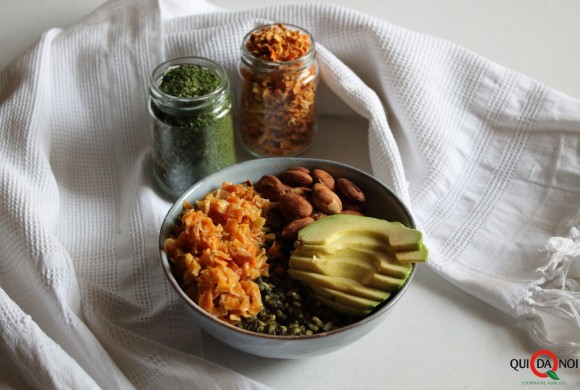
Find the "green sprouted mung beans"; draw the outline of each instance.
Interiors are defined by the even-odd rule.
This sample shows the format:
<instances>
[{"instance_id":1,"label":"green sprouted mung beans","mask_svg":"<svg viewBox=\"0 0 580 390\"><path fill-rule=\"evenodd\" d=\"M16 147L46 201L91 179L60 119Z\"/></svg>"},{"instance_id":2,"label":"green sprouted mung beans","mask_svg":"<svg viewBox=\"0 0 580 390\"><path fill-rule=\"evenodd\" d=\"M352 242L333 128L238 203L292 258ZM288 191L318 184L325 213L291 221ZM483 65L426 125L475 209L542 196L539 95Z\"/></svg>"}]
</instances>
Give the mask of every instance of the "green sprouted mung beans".
<instances>
[{"instance_id":1,"label":"green sprouted mung beans","mask_svg":"<svg viewBox=\"0 0 580 390\"><path fill-rule=\"evenodd\" d=\"M322 304L312 296L305 286L298 281L291 278L287 272L290 247L282 247L280 255L269 259L269 276L262 277L257 280L261 292L264 308L257 316L250 318L243 318L236 326L243 329L269 335L290 336L310 335L329 331L343 327L356 322L356 318L343 315Z\"/></svg>"},{"instance_id":2,"label":"green sprouted mung beans","mask_svg":"<svg viewBox=\"0 0 580 390\"><path fill-rule=\"evenodd\" d=\"M225 71L217 64L209 60L192 57L189 62L176 64L171 61L161 65L154 73L153 81L159 84L151 87L151 111L153 118L153 149L154 175L161 188L173 196L177 196L199 180L215 171L235 163L235 153L232 108L232 99ZM155 72L162 73L156 79Z\"/></svg>"}]
</instances>

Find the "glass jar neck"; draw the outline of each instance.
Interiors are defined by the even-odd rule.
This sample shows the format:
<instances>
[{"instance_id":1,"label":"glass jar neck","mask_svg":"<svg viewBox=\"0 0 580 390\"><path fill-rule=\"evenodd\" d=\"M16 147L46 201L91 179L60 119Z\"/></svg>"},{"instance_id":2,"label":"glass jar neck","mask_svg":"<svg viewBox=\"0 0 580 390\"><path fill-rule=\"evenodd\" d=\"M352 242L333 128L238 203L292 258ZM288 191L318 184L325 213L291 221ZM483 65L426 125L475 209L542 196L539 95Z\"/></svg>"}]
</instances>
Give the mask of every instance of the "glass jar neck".
<instances>
[{"instance_id":1,"label":"glass jar neck","mask_svg":"<svg viewBox=\"0 0 580 390\"><path fill-rule=\"evenodd\" d=\"M150 79L149 89L151 102L155 107L169 115L182 115L200 110L209 109L216 105L219 105L225 102L230 94L230 87L228 78L225 69L217 62L201 57L182 57L167 61L159 65L153 72ZM218 85L214 90L209 93L195 97L177 97L166 93L159 88L165 74L172 69L186 64L205 68L213 73L217 77Z\"/></svg>"},{"instance_id":2,"label":"glass jar neck","mask_svg":"<svg viewBox=\"0 0 580 390\"><path fill-rule=\"evenodd\" d=\"M244 38L240 49L241 53L241 63L251 68L255 71L262 72L276 72L285 71L298 72L310 68L316 61L316 56L315 43L310 33L299 27L291 25L285 25L291 28L297 30L308 37L310 48L305 54L300 57L290 61L271 61L256 57L247 48L247 43L255 32L265 27L263 26L259 27L249 32Z\"/></svg>"}]
</instances>

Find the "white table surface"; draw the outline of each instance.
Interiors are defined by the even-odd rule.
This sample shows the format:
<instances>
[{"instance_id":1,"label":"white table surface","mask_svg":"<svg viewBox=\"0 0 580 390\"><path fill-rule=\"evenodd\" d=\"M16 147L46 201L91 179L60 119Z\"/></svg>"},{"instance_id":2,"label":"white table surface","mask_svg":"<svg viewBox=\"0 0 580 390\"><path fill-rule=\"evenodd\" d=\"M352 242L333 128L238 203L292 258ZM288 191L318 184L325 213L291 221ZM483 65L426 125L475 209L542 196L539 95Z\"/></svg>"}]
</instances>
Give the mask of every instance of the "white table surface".
<instances>
[{"instance_id":1,"label":"white table surface","mask_svg":"<svg viewBox=\"0 0 580 390\"><path fill-rule=\"evenodd\" d=\"M279 389L516 389L529 387L521 382L535 379L530 370L514 371L510 366L511 359L527 359L538 349L529 344L524 334L514 326L510 318L445 281L423 265L407 293L388 319L360 341L342 350L318 358L290 361L258 358L234 350L208 336L204 336L204 357ZM488 0L484 1L452 0L338 0L333 2L377 16L398 25L444 38L462 45L496 62L525 74L580 99L580 0ZM3 0L0 4L0 69L6 65L40 37L45 30L54 27L67 28L101 4L105 0ZM349 122L323 118L320 139L308 155L341 160L368 170L369 166L365 140L351 139L352 129L364 127L364 123L355 119ZM232 9L244 9L266 5L308 2L299 0L284 1L280 0L212 0L214 4ZM332 127L342 132L352 153L345 159L345 150L338 145L331 149L324 148L324 129ZM580 388L580 369L558 371L567 388Z\"/></svg>"}]
</instances>

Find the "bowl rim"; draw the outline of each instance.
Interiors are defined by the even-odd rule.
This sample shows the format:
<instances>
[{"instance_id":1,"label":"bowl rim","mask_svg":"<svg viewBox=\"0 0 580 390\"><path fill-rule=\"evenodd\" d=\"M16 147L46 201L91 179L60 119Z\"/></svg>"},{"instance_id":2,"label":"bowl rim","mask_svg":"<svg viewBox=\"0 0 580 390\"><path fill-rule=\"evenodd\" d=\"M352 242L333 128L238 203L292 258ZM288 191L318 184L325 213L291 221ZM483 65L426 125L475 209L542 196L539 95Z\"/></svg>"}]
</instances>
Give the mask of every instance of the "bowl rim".
<instances>
[{"instance_id":1,"label":"bowl rim","mask_svg":"<svg viewBox=\"0 0 580 390\"><path fill-rule=\"evenodd\" d=\"M340 167L362 176L382 187L398 202L401 209L408 219L410 227L416 228L412 214L408 208L402 201L399 196L384 183L374 176L360 169L345 163L327 159L303 157L270 157L243 161L221 169L199 180L182 193L166 213L159 231L159 251L162 268L166 278L184 303L207 320L217 325L243 335L265 339L290 341L295 340L304 340L331 337L363 325L374 320L391 307L402 297L413 279L418 268L414 263L408 278L400 289L369 314L350 324L333 330L307 335L270 335L247 330L228 323L210 314L194 302L183 290L173 275L170 262L163 248L167 230L174 224L174 220L169 220L171 215L175 214L176 210L182 211L184 201L203 183L213 180L229 170L236 169L243 165L256 165L260 166L272 162L288 161L290 166L323 164Z\"/></svg>"}]
</instances>

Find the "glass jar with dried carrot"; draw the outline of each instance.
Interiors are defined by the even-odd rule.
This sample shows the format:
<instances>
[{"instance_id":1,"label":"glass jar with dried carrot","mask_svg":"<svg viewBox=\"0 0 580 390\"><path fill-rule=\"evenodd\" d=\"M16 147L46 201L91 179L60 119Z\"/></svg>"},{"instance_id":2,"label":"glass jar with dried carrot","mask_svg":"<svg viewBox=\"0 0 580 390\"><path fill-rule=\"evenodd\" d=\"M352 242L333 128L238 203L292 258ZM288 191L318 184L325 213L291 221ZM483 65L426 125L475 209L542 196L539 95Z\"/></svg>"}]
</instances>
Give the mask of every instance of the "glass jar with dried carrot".
<instances>
[{"instance_id":1,"label":"glass jar with dried carrot","mask_svg":"<svg viewBox=\"0 0 580 390\"><path fill-rule=\"evenodd\" d=\"M248 33L243 40L239 70L242 82L240 112L239 135L243 144L250 153L257 157L274 156L294 156L306 151L313 141L316 125L315 98L318 80L319 66L316 57L315 43L310 33L299 27L287 24L272 24L259 27Z\"/></svg>"}]
</instances>

